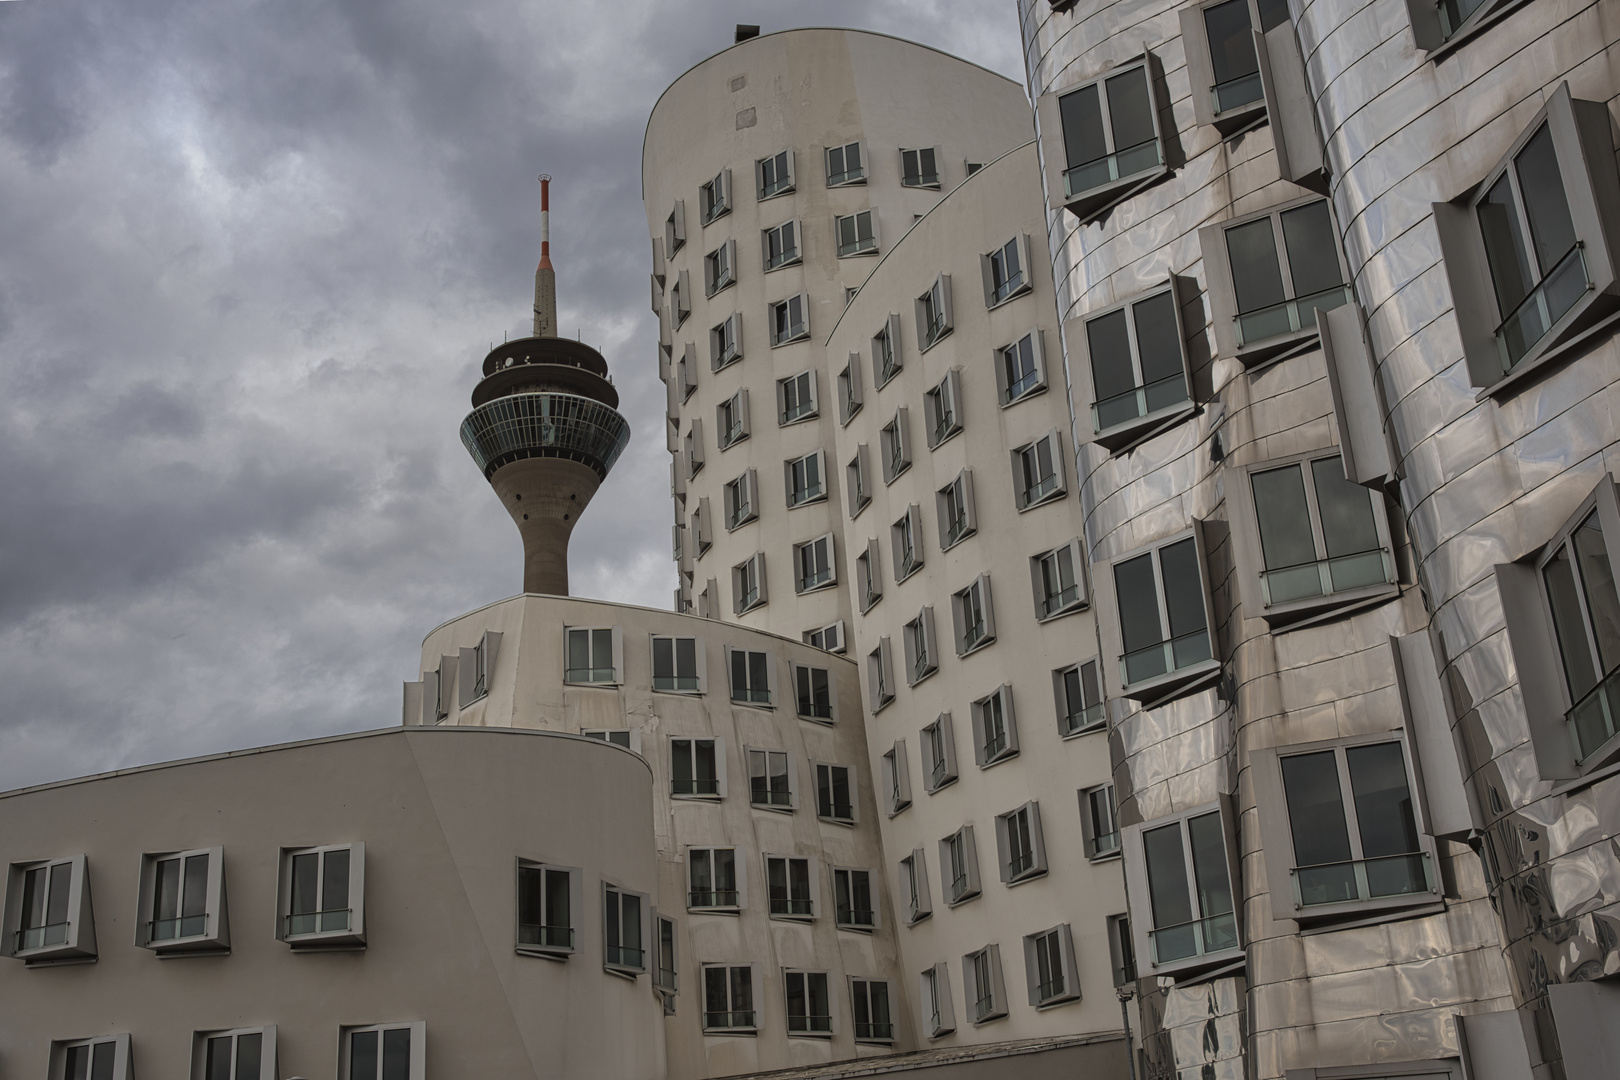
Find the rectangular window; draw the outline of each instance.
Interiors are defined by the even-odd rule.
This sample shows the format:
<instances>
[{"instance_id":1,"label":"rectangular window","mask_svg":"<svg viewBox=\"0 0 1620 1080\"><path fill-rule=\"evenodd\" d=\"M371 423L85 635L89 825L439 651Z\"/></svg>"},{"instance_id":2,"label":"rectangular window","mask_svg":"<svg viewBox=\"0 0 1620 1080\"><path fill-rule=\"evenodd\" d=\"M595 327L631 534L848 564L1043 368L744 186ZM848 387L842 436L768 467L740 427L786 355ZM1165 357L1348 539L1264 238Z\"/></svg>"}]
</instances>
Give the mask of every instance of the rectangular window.
<instances>
[{"instance_id":1,"label":"rectangular window","mask_svg":"<svg viewBox=\"0 0 1620 1080\"><path fill-rule=\"evenodd\" d=\"M830 764L816 764L818 816L824 819L846 824L853 824L855 819L849 767Z\"/></svg>"},{"instance_id":2,"label":"rectangular window","mask_svg":"<svg viewBox=\"0 0 1620 1080\"><path fill-rule=\"evenodd\" d=\"M857 1042L891 1043L894 1038L894 1028L891 1018L889 984L885 981L853 978L851 982L854 1037Z\"/></svg>"},{"instance_id":3,"label":"rectangular window","mask_svg":"<svg viewBox=\"0 0 1620 1080\"><path fill-rule=\"evenodd\" d=\"M759 196L761 201L794 190L794 151L786 150L769 157L756 161L756 174Z\"/></svg>"},{"instance_id":4,"label":"rectangular window","mask_svg":"<svg viewBox=\"0 0 1620 1080\"><path fill-rule=\"evenodd\" d=\"M741 339L741 314L734 312L721 323L713 327L710 332L711 356L711 370L717 371L742 358Z\"/></svg>"},{"instance_id":5,"label":"rectangular window","mask_svg":"<svg viewBox=\"0 0 1620 1080\"><path fill-rule=\"evenodd\" d=\"M770 671L771 665L768 653L727 647L731 694L732 702L767 706L772 704Z\"/></svg>"},{"instance_id":6,"label":"rectangular window","mask_svg":"<svg viewBox=\"0 0 1620 1080\"><path fill-rule=\"evenodd\" d=\"M838 622L804 632L803 641L813 647L832 653L842 653L848 647L843 619Z\"/></svg>"},{"instance_id":7,"label":"rectangular window","mask_svg":"<svg viewBox=\"0 0 1620 1080\"><path fill-rule=\"evenodd\" d=\"M1259 573L1261 599L1266 609L1319 605L1323 600L1342 594L1364 595L1366 590L1395 582L1395 562L1375 508L1378 495L1346 479L1342 459L1336 455L1251 471L1249 476L1255 507L1262 568Z\"/></svg>"},{"instance_id":8,"label":"rectangular window","mask_svg":"<svg viewBox=\"0 0 1620 1080\"><path fill-rule=\"evenodd\" d=\"M697 388L697 380L688 356L683 354L676 362L675 369L677 389L683 404Z\"/></svg>"},{"instance_id":9,"label":"rectangular window","mask_svg":"<svg viewBox=\"0 0 1620 1080\"><path fill-rule=\"evenodd\" d=\"M949 438L962 430L962 422L959 404L961 395L959 370L952 368L938 385L926 392L924 397L929 449L935 448Z\"/></svg>"},{"instance_id":10,"label":"rectangular window","mask_svg":"<svg viewBox=\"0 0 1620 1080\"><path fill-rule=\"evenodd\" d=\"M863 397L858 353L851 353L848 363L838 376L838 384L840 411L840 423L846 426L863 405Z\"/></svg>"},{"instance_id":11,"label":"rectangular window","mask_svg":"<svg viewBox=\"0 0 1620 1080\"><path fill-rule=\"evenodd\" d=\"M141 920L138 931L138 944L156 951L229 951L229 940L223 905L223 849L215 848L143 856Z\"/></svg>"},{"instance_id":12,"label":"rectangular window","mask_svg":"<svg viewBox=\"0 0 1620 1080\"><path fill-rule=\"evenodd\" d=\"M814 917L813 902L814 891L810 861L805 858L766 856L766 866L769 912L772 916L808 919Z\"/></svg>"},{"instance_id":13,"label":"rectangular window","mask_svg":"<svg viewBox=\"0 0 1620 1080\"><path fill-rule=\"evenodd\" d=\"M919 997L925 1030L930 1038L936 1038L955 1031L954 1015L951 1000L947 965L941 963L923 972L920 977L920 993Z\"/></svg>"},{"instance_id":14,"label":"rectangular window","mask_svg":"<svg viewBox=\"0 0 1620 1080\"><path fill-rule=\"evenodd\" d=\"M704 450L702 436L702 420L694 417L684 441L684 450L686 461L688 478L695 477L705 464Z\"/></svg>"},{"instance_id":15,"label":"rectangular window","mask_svg":"<svg viewBox=\"0 0 1620 1080\"><path fill-rule=\"evenodd\" d=\"M688 271L683 269L679 273L676 283L671 287L670 294L671 320L674 329L679 329L691 313L691 289Z\"/></svg>"},{"instance_id":16,"label":"rectangular window","mask_svg":"<svg viewBox=\"0 0 1620 1080\"><path fill-rule=\"evenodd\" d=\"M749 749L747 753L749 772L751 805L777 809L791 809L795 806L790 758L787 752Z\"/></svg>"},{"instance_id":17,"label":"rectangular window","mask_svg":"<svg viewBox=\"0 0 1620 1080\"><path fill-rule=\"evenodd\" d=\"M1015 341L996 350L995 369L1000 405L1006 407L1047 389L1043 349L1043 333L1036 328Z\"/></svg>"},{"instance_id":18,"label":"rectangular window","mask_svg":"<svg viewBox=\"0 0 1620 1080\"><path fill-rule=\"evenodd\" d=\"M676 200L671 213L665 222L664 239L664 255L666 260L670 258L684 246L685 241L684 200Z\"/></svg>"},{"instance_id":19,"label":"rectangular window","mask_svg":"<svg viewBox=\"0 0 1620 1080\"><path fill-rule=\"evenodd\" d=\"M501 636L499 632L486 631L473 648L461 648L457 668L461 701L465 705L486 697L489 691L489 675L498 651Z\"/></svg>"},{"instance_id":20,"label":"rectangular window","mask_svg":"<svg viewBox=\"0 0 1620 1080\"><path fill-rule=\"evenodd\" d=\"M904 639L907 685L914 686L938 669L938 653L935 644L933 611L931 606L924 606L916 618L906 624L904 628Z\"/></svg>"},{"instance_id":21,"label":"rectangular window","mask_svg":"<svg viewBox=\"0 0 1620 1080\"><path fill-rule=\"evenodd\" d=\"M832 1035L832 1024L827 973L821 972L786 971L785 976L787 1027L790 1035Z\"/></svg>"},{"instance_id":22,"label":"rectangular window","mask_svg":"<svg viewBox=\"0 0 1620 1080\"><path fill-rule=\"evenodd\" d=\"M879 545L877 539L869 540L867 548L856 560L856 583L859 599L860 610L863 614L871 609L882 597Z\"/></svg>"},{"instance_id":23,"label":"rectangular window","mask_svg":"<svg viewBox=\"0 0 1620 1080\"><path fill-rule=\"evenodd\" d=\"M945 711L933 723L921 729L921 740L924 754L925 788L930 794L958 779L951 714Z\"/></svg>"},{"instance_id":24,"label":"rectangular window","mask_svg":"<svg viewBox=\"0 0 1620 1080\"><path fill-rule=\"evenodd\" d=\"M891 749L882 756L881 763L884 799L890 818L899 813L911 804L911 793L909 779L909 766L904 739L896 741Z\"/></svg>"},{"instance_id":25,"label":"rectangular window","mask_svg":"<svg viewBox=\"0 0 1620 1080\"><path fill-rule=\"evenodd\" d=\"M1031 572L1035 593L1036 620L1042 621L1082 608L1087 600L1079 540L1078 538L1063 546L1030 558Z\"/></svg>"},{"instance_id":26,"label":"rectangular window","mask_svg":"<svg viewBox=\"0 0 1620 1080\"><path fill-rule=\"evenodd\" d=\"M1092 429L1106 445L1120 446L1143 426L1191 407L1184 343L1174 285L1085 320L1082 333L1070 338L1080 338L1089 360L1093 394L1090 412Z\"/></svg>"},{"instance_id":27,"label":"rectangular window","mask_svg":"<svg viewBox=\"0 0 1620 1080\"><path fill-rule=\"evenodd\" d=\"M891 314L884 325L872 339L872 350L875 388L881 388L901 370L900 320L898 316Z\"/></svg>"},{"instance_id":28,"label":"rectangular window","mask_svg":"<svg viewBox=\"0 0 1620 1080\"><path fill-rule=\"evenodd\" d=\"M746 388L738 391L735 396L717 405L717 434L719 449L723 450L748 437L749 433L749 423L748 392Z\"/></svg>"},{"instance_id":29,"label":"rectangular window","mask_svg":"<svg viewBox=\"0 0 1620 1080\"><path fill-rule=\"evenodd\" d=\"M1032 287L1031 270L1027 236L1019 235L1008 241L998 249L981 256L987 307L994 308L1014 297L1029 292Z\"/></svg>"},{"instance_id":30,"label":"rectangular window","mask_svg":"<svg viewBox=\"0 0 1620 1080\"><path fill-rule=\"evenodd\" d=\"M1054 671L1054 684L1060 735L1064 737L1095 729L1103 725L1106 719L1098 659L1091 659L1082 663Z\"/></svg>"},{"instance_id":31,"label":"rectangular window","mask_svg":"<svg viewBox=\"0 0 1620 1080\"><path fill-rule=\"evenodd\" d=\"M1287 5L1279 0L1225 0L1183 10L1181 20L1196 117L1199 124L1211 124L1227 135L1238 133L1265 113L1265 97L1260 56L1254 44L1256 26L1262 34L1290 21Z\"/></svg>"},{"instance_id":32,"label":"rectangular window","mask_svg":"<svg viewBox=\"0 0 1620 1080\"><path fill-rule=\"evenodd\" d=\"M895 576L897 584L923 566L922 548L921 517L917 507L913 504L900 519L891 526L891 535L894 551Z\"/></svg>"},{"instance_id":33,"label":"rectangular window","mask_svg":"<svg viewBox=\"0 0 1620 1080\"><path fill-rule=\"evenodd\" d=\"M979 895L982 891L974 833L972 825L965 825L956 832L940 841L941 872L948 904L953 906Z\"/></svg>"},{"instance_id":34,"label":"rectangular window","mask_svg":"<svg viewBox=\"0 0 1620 1080\"><path fill-rule=\"evenodd\" d=\"M845 869L835 869L833 873L835 900L835 921L838 928L864 930L876 929L877 919L871 872L867 870Z\"/></svg>"},{"instance_id":35,"label":"rectangular window","mask_svg":"<svg viewBox=\"0 0 1620 1080\"><path fill-rule=\"evenodd\" d=\"M1040 1008L1079 998L1080 991L1069 924L1062 924L1048 930L1023 938L1030 1005Z\"/></svg>"},{"instance_id":36,"label":"rectangular window","mask_svg":"<svg viewBox=\"0 0 1620 1080\"><path fill-rule=\"evenodd\" d=\"M937 146L914 149L901 149L902 185L907 187L940 188L941 182L938 167L939 156Z\"/></svg>"},{"instance_id":37,"label":"rectangular window","mask_svg":"<svg viewBox=\"0 0 1620 1080\"><path fill-rule=\"evenodd\" d=\"M734 848L690 848L687 854L689 883L688 910L737 910L742 906L735 852Z\"/></svg>"},{"instance_id":38,"label":"rectangular window","mask_svg":"<svg viewBox=\"0 0 1620 1080\"><path fill-rule=\"evenodd\" d=\"M653 689L667 691L701 692L703 688L702 667L699 659L701 648L699 640L694 637L666 637L654 635L651 640L653 677L652 682Z\"/></svg>"},{"instance_id":39,"label":"rectangular window","mask_svg":"<svg viewBox=\"0 0 1620 1080\"><path fill-rule=\"evenodd\" d=\"M858 142L852 142L841 146L826 148L826 182L828 187L833 187L865 182L866 176L863 161L862 145Z\"/></svg>"},{"instance_id":40,"label":"rectangular window","mask_svg":"<svg viewBox=\"0 0 1620 1080\"><path fill-rule=\"evenodd\" d=\"M704 227L730 211L730 169L722 169L714 178L700 186L700 200L701 222Z\"/></svg>"},{"instance_id":41,"label":"rectangular window","mask_svg":"<svg viewBox=\"0 0 1620 1080\"><path fill-rule=\"evenodd\" d=\"M699 738L672 738L671 743L671 791L673 796L719 797L723 794L722 783L723 756L720 740Z\"/></svg>"},{"instance_id":42,"label":"rectangular window","mask_svg":"<svg viewBox=\"0 0 1620 1080\"><path fill-rule=\"evenodd\" d=\"M880 446L883 458L885 484L891 484L911 466L911 458L908 431L908 411L904 406L896 410L893 419L880 430Z\"/></svg>"},{"instance_id":43,"label":"rectangular window","mask_svg":"<svg viewBox=\"0 0 1620 1080\"><path fill-rule=\"evenodd\" d=\"M908 924L913 924L931 915L931 908L923 850L919 848L900 861L901 888L906 904Z\"/></svg>"},{"instance_id":44,"label":"rectangular window","mask_svg":"<svg viewBox=\"0 0 1620 1080\"><path fill-rule=\"evenodd\" d=\"M916 299L915 304L918 333L919 351L925 352L950 333L953 327L951 295L951 277L947 274L940 274L929 290Z\"/></svg>"},{"instance_id":45,"label":"rectangular window","mask_svg":"<svg viewBox=\"0 0 1620 1080\"><path fill-rule=\"evenodd\" d=\"M980 768L984 768L1016 755L1018 751L1018 740L1012 705L1012 690L1010 685L1004 684L990 695L972 703L972 719L976 761Z\"/></svg>"},{"instance_id":46,"label":"rectangular window","mask_svg":"<svg viewBox=\"0 0 1620 1080\"><path fill-rule=\"evenodd\" d=\"M1145 57L1143 61L1114 69L1107 77L1042 100L1038 105L1048 123L1055 119L1063 138L1061 191L1063 203L1085 223L1166 173L1151 72Z\"/></svg>"},{"instance_id":47,"label":"rectangular window","mask_svg":"<svg viewBox=\"0 0 1620 1080\"><path fill-rule=\"evenodd\" d=\"M1119 854L1120 838L1114 799L1114 785L1107 784L1080 791L1080 801L1086 856L1093 860Z\"/></svg>"},{"instance_id":48,"label":"rectangular window","mask_svg":"<svg viewBox=\"0 0 1620 1080\"><path fill-rule=\"evenodd\" d=\"M425 1023L410 1023L374 1025L341 1028L342 1059L339 1074L346 1080L422 1080L425 1076Z\"/></svg>"},{"instance_id":49,"label":"rectangular window","mask_svg":"<svg viewBox=\"0 0 1620 1080\"><path fill-rule=\"evenodd\" d=\"M753 971L749 965L705 965L703 969L704 987L703 1029L709 1032L738 1032L753 1033L756 1029L756 1015L753 996Z\"/></svg>"},{"instance_id":50,"label":"rectangular window","mask_svg":"<svg viewBox=\"0 0 1620 1080\"><path fill-rule=\"evenodd\" d=\"M1113 981L1114 986L1119 987L1134 983L1137 978L1134 939L1132 935L1129 914L1110 915L1107 920Z\"/></svg>"},{"instance_id":51,"label":"rectangular window","mask_svg":"<svg viewBox=\"0 0 1620 1080\"><path fill-rule=\"evenodd\" d=\"M1046 502L1062 498L1065 494L1062 444L1058 433L1055 429L1046 435L1012 451L1017 509L1021 511Z\"/></svg>"},{"instance_id":52,"label":"rectangular window","mask_svg":"<svg viewBox=\"0 0 1620 1080\"><path fill-rule=\"evenodd\" d=\"M1552 649L1564 693L1557 706L1569 705L1563 717L1576 764L1584 771L1607 759L1620 726L1620 602L1611 550L1616 541L1612 485L1606 478L1595 497L1588 499L1574 519L1547 548L1538 561L1541 595L1545 597Z\"/></svg>"},{"instance_id":53,"label":"rectangular window","mask_svg":"<svg viewBox=\"0 0 1620 1080\"><path fill-rule=\"evenodd\" d=\"M655 985L666 997L666 1016L671 1013L674 1005L670 997L678 991L678 963L676 939L676 925L674 919L660 915L656 920L655 945L656 956Z\"/></svg>"},{"instance_id":54,"label":"rectangular window","mask_svg":"<svg viewBox=\"0 0 1620 1080\"><path fill-rule=\"evenodd\" d=\"M1114 564L1113 573L1122 640L1121 677L1127 688L1164 685L1183 678L1199 677L1214 664L1201 555L1196 533Z\"/></svg>"},{"instance_id":55,"label":"rectangular window","mask_svg":"<svg viewBox=\"0 0 1620 1080\"><path fill-rule=\"evenodd\" d=\"M797 715L804 718L831 722L833 718L833 705L830 673L827 669L795 664L794 669L797 694Z\"/></svg>"},{"instance_id":56,"label":"rectangular window","mask_svg":"<svg viewBox=\"0 0 1620 1080\"><path fill-rule=\"evenodd\" d=\"M626 891L604 883L605 913L604 917L605 943L604 963L607 968L625 974L644 973L647 969L646 952L643 946L644 934L644 920L648 910L646 898L643 894Z\"/></svg>"},{"instance_id":57,"label":"rectangular window","mask_svg":"<svg viewBox=\"0 0 1620 1080\"><path fill-rule=\"evenodd\" d=\"M873 712L879 711L893 700L895 695L895 682L892 670L892 661L890 639L886 636L879 639L878 647L869 654L867 659L868 679Z\"/></svg>"},{"instance_id":58,"label":"rectangular window","mask_svg":"<svg viewBox=\"0 0 1620 1080\"><path fill-rule=\"evenodd\" d=\"M997 817L997 834L1000 857L1001 878L1004 883L1013 884L1044 874L1047 870L1038 804L1032 801L1012 811Z\"/></svg>"},{"instance_id":59,"label":"rectangular window","mask_svg":"<svg viewBox=\"0 0 1620 1080\"><path fill-rule=\"evenodd\" d=\"M856 455L846 464L846 484L850 505L850 517L855 519L871 500L870 467L870 456L867 444L862 443L857 446Z\"/></svg>"},{"instance_id":60,"label":"rectangular window","mask_svg":"<svg viewBox=\"0 0 1620 1080\"><path fill-rule=\"evenodd\" d=\"M875 228L874 210L863 210L851 215L835 217L835 227L837 238L837 254L839 258L865 254L875 254L879 248Z\"/></svg>"},{"instance_id":61,"label":"rectangular window","mask_svg":"<svg viewBox=\"0 0 1620 1080\"><path fill-rule=\"evenodd\" d=\"M94 958L97 954L87 875L87 856L79 855L70 858L13 864L9 867L5 909L9 917L0 946L0 955L14 956L31 964Z\"/></svg>"},{"instance_id":62,"label":"rectangular window","mask_svg":"<svg viewBox=\"0 0 1620 1080\"><path fill-rule=\"evenodd\" d=\"M705 256L704 264L706 296L712 297L718 292L736 282L735 240L728 240L719 247Z\"/></svg>"},{"instance_id":63,"label":"rectangular window","mask_svg":"<svg viewBox=\"0 0 1620 1080\"><path fill-rule=\"evenodd\" d=\"M364 843L301 849L281 849L282 893L281 925L278 938L298 948L311 947L365 945L363 896L364 880Z\"/></svg>"},{"instance_id":64,"label":"rectangular window","mask_svg":"<svg viewBox=\"0 0 1620 1080\"><path fill-rule=\"evenodd\" d=\"M755 495L757 488L756 473L751 468L732 481L726 484L723 490L723 497L727 530L731 531L748 522L755 520L758 515L758 507Z\"/></svg>"},{"instance_id":65,"label":"rectangular window","mask_svg":"<svg viewBox=\"0 0 1620 1080\"><path fill-rule=\"evenodd\" d=\"M970 1014L975 1025L1006 1016L1007 1002L1003 980L998 946L993 944L963 957L964 996L969 1003Z\"/></svg>"},{"instance_id":66,"label":"rectangular window","mask_svg":"<svg viewBox=\"0 0 1620 1080\"><path fill-rule=\"evenodd\" d=\"M606 684L617 685L622 683L622 641L620 628L614 627L582 628L571 627L566 629L567 657L564 682L580 684Z\"/></svg>"},{"instance_id":67,"label":"rectangular window","mask_svg":"<svg viewBox=\"0 0 1620 1080\"><path fill-rule=\"evenodd\" d=\"M952 600L956 639L956 654L963 656L993 641L996 635L989 576L981 575L968 587L954 594Z\"/></svg>"},{"instance_id":68,"label":"rectangular window","mask_svg":"<svg viewBox=\"0 0 1620 1080\"><path fill-rule=\"evenodd\" d=\"M580 734L585 737L592 738L631 750L640 754L640 731L633 729L581 729Z\"/></svg>"},{"instance_id":69,"label":"rectangular window","mask_svg":"<svg viewBox=\"0 0 1620 1080\"><path fill-rule=\"evenodd\" d=\"M972 469L963 469L952 482L936 493L936 499L942 550L946 550L976 532L976 515L973 488Z\"/></svg>"},{"instance_id":70,"label":"rectangular window","mask_svg":"<svg viewBox=\"0 0 1620 1080\"><path fill-rule=\"evenodd\" d=\"M799 242L800 232L797 220L791 220L765 230L762 234L762 254L766 272L803 261Z\"/></svg>"},{"instance_id":71,"label":"rectangular window","mask_svg":"<svg viewBox=\"0 0 1620 1080\"><path fill-rule=\"evenodd\" d=\"M770 305L771 347L808 339L809 335L808 318L808 294L801 293Z\"/></svg>"},{"instance_id":72,"label":"rectangular window","mask_svg":"<svg viewBox=\"0 0 1620 1080\"><path fill-rule=\"evenodd\" d=\"M779 425L785 426L818 415L818 401L815 371L806 371L777 381Z\"/></svg>"},{"instance_id":73,"label":"rectangular window","mask_svg":"<svg viewBox=\"0 0 1620 1080\"><path fill-rule=\"evenodd\" d=\"M572 953L577 947L576 913L582 903L582 872L578 869L550 865L519 859L517 864L518 886L517 952L543 954Z\"/></svg>"},{"instance_id":74,"label":"rectangular window","mask_svg":"<svg viewBox=\"0 0 1620 1080\"><path fill-rule=\"evenodd\" d=\"M786 462L784 466L788 507L791 508L825 498L827 493L824 481L824 451L817 450L803 457Z\"/></svg>"},{"instance_id":75,"label":"rectangular window","mask_svg":"<svg viewBox=\"0 0 1620 1080\"><path fill-rule=\"evenodd\" d=\"M1136 836L1137 853L1127 875L1134 873L1146 891L1145 914L1151 919L1145 934L1147 957L1157 972L1188 967L1214 956L1235 954L1240 946L1231 882L1227 840L1219 808L1192 812L1167 822L1157 821L1131 827L1126 834Z\"/></svg>"}]
</instances>

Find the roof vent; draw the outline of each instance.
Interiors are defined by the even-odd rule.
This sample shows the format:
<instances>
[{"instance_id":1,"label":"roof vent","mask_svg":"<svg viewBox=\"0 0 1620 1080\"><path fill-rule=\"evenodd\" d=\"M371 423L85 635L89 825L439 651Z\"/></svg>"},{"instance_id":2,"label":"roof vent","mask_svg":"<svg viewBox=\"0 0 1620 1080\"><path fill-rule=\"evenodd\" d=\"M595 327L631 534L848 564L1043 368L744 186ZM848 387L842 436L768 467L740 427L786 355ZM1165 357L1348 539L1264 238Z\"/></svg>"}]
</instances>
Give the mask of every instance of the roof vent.
<instances>
[{"instance_id":1,"label":"roof vent","mask_svg":"<svg viewBox=\"0 0 1620 1080\"><path fill-rule=\"evenodd\" d=\"M758 37L760 33L760 25L754 25L736 24L735 31L735 42L739 43L752 38Z\"/></svg>"}]
</instances>

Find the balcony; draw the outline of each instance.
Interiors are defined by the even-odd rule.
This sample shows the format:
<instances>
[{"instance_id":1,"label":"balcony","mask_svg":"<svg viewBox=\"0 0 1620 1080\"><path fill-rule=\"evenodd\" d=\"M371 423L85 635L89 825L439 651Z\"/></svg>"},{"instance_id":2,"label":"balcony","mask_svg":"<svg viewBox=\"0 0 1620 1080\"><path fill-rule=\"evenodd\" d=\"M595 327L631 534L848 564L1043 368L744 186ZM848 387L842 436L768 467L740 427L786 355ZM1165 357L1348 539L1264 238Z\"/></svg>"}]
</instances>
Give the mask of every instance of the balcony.
<instances>
[{"instance_id":1,"label":"balcony","mask_svg":"<svg viewBox=\"0 0 1620 1080\"><path fill-rule=\"evenodd\" d=\"M1262 571L1261 578L1265 604L1269 606L1310 598L1327 596L1369 586L1389 584L1395 581L1395 569L1391 553L1386 549L1373 549L1332 558Z\"/></svg>"},{"instance_id":2,"label":"balcony","mask_svg":"<svg viewBox=\"0 0 1620 1080\"><path fill-rule=\"evenodd\" d=\"M574 932L573 927L541 924L528 924L520 923L518 930L518 944L551 949L572 949L574 945Z\"/></svg>"},{"instance_id":3,"label":"balcony","mask_svg":"<svg viewBox=\"0 0 1620 1080\"><path fill-rule=\"evenodd\" d=\"M1152 962L1158 965L1236 949L1239 945L1235 915L1229 912L1152 930L1148 934Z\"/></svg>"},{"instance_id":4,"label":"balcony","mask_svg":"<svg viewBox=\"0 0 1620 1080\"><path fill-rule=\"evenodd\" d=\"M1248 312L1241 312L1234 317L1238 345L1243 346L1315 328L1315 312L1331 310L1352 301L1352 293L1349 286L1336 286L1330 289L1275 304Z\"/></svg>"},{"instance_id":5,"label":"balcony","mask_svg":"<svg viewBox=\"0 0 1620 1080\"><path fill-rule=\"evenodd\" d=\"M1164 163L1159 141L1154 140L1120 150L1069 169L1064 174L1065 197L1072 200L1103 187L1141 175L1157 171Z\"/></svg>"},{"instance_id":6,"label":"balcony","mask_svg":"<svg viewBox=\"0 0 1620 1080\"><path fill-rule=\"evenodd\" d=\"M1362 902L1435 892L1433 870L1428 852L1411 852L1365 859L1349 860L1296 868L1290 871L1296 905L1303 909L1314 906Z\"/></svg>"}]
</instances>

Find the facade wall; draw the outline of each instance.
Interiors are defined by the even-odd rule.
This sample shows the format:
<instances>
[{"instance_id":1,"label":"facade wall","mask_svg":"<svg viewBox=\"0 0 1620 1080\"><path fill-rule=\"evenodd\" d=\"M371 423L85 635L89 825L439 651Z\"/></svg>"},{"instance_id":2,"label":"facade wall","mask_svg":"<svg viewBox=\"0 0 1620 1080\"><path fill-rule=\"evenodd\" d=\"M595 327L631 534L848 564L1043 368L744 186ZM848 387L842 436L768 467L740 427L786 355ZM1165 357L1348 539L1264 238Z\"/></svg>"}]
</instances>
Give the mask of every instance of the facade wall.
<instances>
[{"instance_id":1,"label":"facade wall","mask_svg":"<svg viewBox=\"0 0 1620 1080\"><path fill-rule=\"evenodd\" d=\"M339 1025L425 1021L426 1074L664 1076L659 1005L644 976L632 980L603 970L603 881L648 894L656 891L656 860L646 824L652 810L652 780L644 762L623 750L576 738L529 733L394 729L141 768L0 794L0 851L7 863L86 855L97 952L95 962L36 968L14 959L0 960L0 1069L6 1076L45 1076L52 1041L128 1033L133 1075L192 1076L192 1032L275 1025L280 1076L332 1076L338 1071ZM222 847L229 955L162 957L136 945L138 880L142 853ZM279 849L364 841L364 950L298 953L277 938ZM520 857L580 868L583 880L579 951L564 962L515 954L515 862Z\"/></svg>"}]
</instances>

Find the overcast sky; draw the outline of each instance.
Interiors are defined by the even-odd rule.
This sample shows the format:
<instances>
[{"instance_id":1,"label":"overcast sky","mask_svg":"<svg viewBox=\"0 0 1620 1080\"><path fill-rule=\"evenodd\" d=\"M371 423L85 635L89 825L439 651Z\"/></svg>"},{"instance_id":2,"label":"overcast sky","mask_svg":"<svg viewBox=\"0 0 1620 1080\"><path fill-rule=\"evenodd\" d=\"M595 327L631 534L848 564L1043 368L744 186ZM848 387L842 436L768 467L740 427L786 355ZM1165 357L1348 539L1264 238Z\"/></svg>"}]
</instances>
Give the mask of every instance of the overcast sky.
<instances>
[{"instance_id":1,"label":"overcast sky","mask_svg":"<svg viewBox=\"0 0 1620 1080\"><path fill-rule=\"evenodd\" d=\"M552 173L561 330L579 330L609 358L634 437L574 535L571 578L575 594L668 608L674 584L654 319L647 306L648 244L638 176L643 127L656 97L681 71L732 42L734 24L861 26L937 45L1023 82L1014 0L556 2L543 0L0 0L0 645L0 790L134 764L399 723L402 681L416 677L421 638L438 623L521 588L518 534L459 443L457 429L490 342L527 333L538 242L537 173Z\"/></svg>"}]
</instances>

